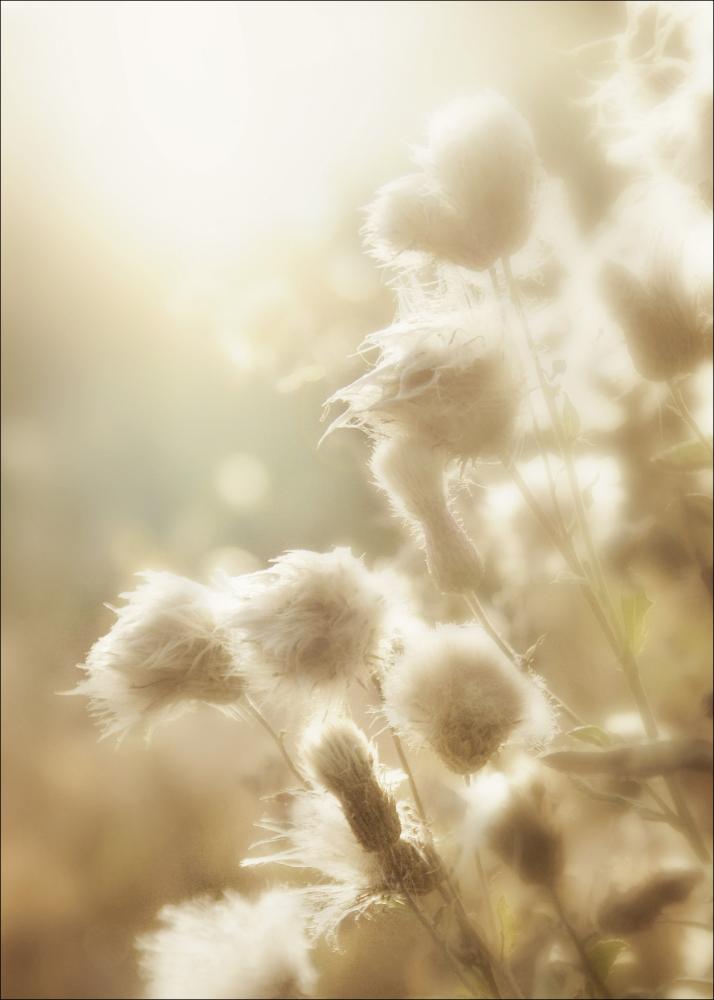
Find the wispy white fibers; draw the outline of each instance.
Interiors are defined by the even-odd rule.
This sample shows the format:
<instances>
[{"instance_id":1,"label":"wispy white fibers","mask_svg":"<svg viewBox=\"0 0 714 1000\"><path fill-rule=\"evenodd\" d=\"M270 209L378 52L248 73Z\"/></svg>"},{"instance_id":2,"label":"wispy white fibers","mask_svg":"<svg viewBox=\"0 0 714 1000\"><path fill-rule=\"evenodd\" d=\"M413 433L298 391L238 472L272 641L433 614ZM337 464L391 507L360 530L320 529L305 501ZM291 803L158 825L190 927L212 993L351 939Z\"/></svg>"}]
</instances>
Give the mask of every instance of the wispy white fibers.
<instances>
[{"instance_id":1,"label":"wispy white fibers","mask_svg":"<svg viewBox=\"0 0 714 1000\"><path fill-rule=\"evenodd\" d=\"M283 700L292 698L297 693L309 694L339 692L376 656L390 610L386 594L386 581L377 573L372 573L346 548L336 548L329 552L291 551L276 559L270 569L233 579L231 585L238 602L230 619L243 643L251 647L251 653L246 658L246 669L252 687L258 692Z\"/></svg>"},{"instance_id":2,"label":"wispy white fibers","mask_svg":"<svg viewBox=\"0 0 714 1000\"><path fill-rule=\"evenodd\" d=\"M403 653L394 663L383 681L386 714L392 724L414 745L430 747L452 771L463 774L479 771L505 743L537 744L553 734L553 714L547 698L535 679L521 673L480 628L448 625L433 629L415 628L406 639Z\"/></svg>"},{"instance_id":3,"label":"wispy white fibers","mask_svg":"<svg viewBox=\"0 0 714 1000\"><path fill-rule=\"evenodd\" d=\"M163 909L159 915L160 928L138 940L142 968L147 986L146 997L150 1000L289 1000L312 995L316 977L309 954L310 945L305 927L305 904L300 892L274 888L251 902L235 892L227 892L221 900L198 899Z\"/></svg>"},{"instance_id":4,"label":"wispy white fibers","mask_svg":"<svg viewBox=\"0 0 714 1000\"><path fill-rule=\"evenodd\" d=\"M711 203L712 185L712 7L710 2L663 2L659 0L628 2L626 29L613 39L613 73L599 85L592 99L598 110L598 129L610 159L639 173L664 171L678 178Z\"/></svg>"},{"instance_id":5,"label":"wispy white fibers","mask_svg":"<svg viewBox=\"0 0 714 1000\"><path fill-rule=\"evenodd\" d=\"M149 734L156 724L178 716L201 702L225 707L237 704L243 694L244 684L237 662L235 639L228 621L233 602L230 595L167 572L144 572L142 584L133 591L123 594L127 604L115 610L117 619L110 632L95 643L82 667L86 676L73 692L90 698L90 710L99 720L106 735L122 736L131 730L142 730Z\"/></svg>"},{"instance_id":6,"label":"wispy white fibers","mask_svg":"<svg viewBox=\"0 0 714 1000\"><path fill-rule=\"evenodd\" d=\"M712 356L712 215L698 198L677 182L661 179L632 187L619 202L603 236L603 286L607 300L624 333L634 365L644 378L661 380L692 372L702 360Z\"/></svg>"},{"instance_id":7,"label":"wispy white fibers","mask_svg":"<svg viewBox=\"0 0 714 1000\"><path fill-rule=\"evenodd\" d=\"M358 380L334 393L325 405L346 404L344 412L332 422L328 432L339 427L360 427L378 435L397 432L414 437L456 459L499 457L511 445L520 404L522 377L518 364L505 344L500 316L497 311L484 307L470 311L435 313L399 322L366 339L365 348L379 348L381 354L375 366Z\"/></svg>"},{"instance_id":8,"label":"wispy white fibers","mask_svg":"<svg viewBox=\"0 0 714 1000\"><path fill-rule=\"evenodd\" d=\"M527 238L532 223L537 164L530 127L505 99L494 93L486 92L455 102L438 113L431 122L426 145L417 152L416 160L422 171L399 179L382 188L369 208L365 230L368 243L377 258L384 263L406 266L425 258L434 258L479 271L490 267L499 257L509 255L519 249Z\"/></svg>"},{"instance_id":9,"label":"wispy white fibers","mask_svg":"<svg viewBox=\"0 0 714 1000\"><path fill-rule=\"evenodd\" d=\"M349 914L359 915L401 893L427 894L438 883L438 864L419 821L407 806L397 802L394 791L404 776L399 772L387 772L380 766L374 747L349 719L337 718L309 727L303 746L303 759L316 784L313 790L296 794L289 824L264 822L262 827L275 833L272 852L265 856L246 860L243 865L277 863L319 871L324 879L305 890L312 905L311 923L316 934L332 934Z\"/></svg>"}]
</instances>

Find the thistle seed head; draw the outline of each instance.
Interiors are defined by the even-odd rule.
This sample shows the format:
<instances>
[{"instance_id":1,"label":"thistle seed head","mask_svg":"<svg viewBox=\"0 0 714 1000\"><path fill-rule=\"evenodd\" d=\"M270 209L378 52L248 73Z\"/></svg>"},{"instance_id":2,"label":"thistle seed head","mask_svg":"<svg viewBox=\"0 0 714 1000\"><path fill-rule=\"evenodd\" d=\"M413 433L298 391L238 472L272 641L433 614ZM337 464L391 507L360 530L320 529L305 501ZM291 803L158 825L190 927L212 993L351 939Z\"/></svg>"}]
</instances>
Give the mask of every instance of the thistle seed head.
<instances>
[{"instance_id":1,"label":"thistle seed head","mask_svg":"<svg viewBox=\"0 0 714 1000\"><path fill-rule=\"evenodd\" d=\"M123 594L127 604L115 611L117 619L109 633L95 643L82 667L86 676L72 692L90 698L90 710L99 720L105 735L123 736L131 730L144 730L148 735L157 724L178 716L200 702L221 706L236 705L244 692L244 679L238 663L236 641L229 622L233 602L230 595L167 572L144 572L142 584L130 593Z\"/></svg>"},{"instance_id":2,"label":"thistle seed head","mask_svg":"<svg viewBox=\"0 0 714 1000\"><path fill-rule=\"evenodd\" d=\"M231 620L242 641L251 647L254 654L246 658L246 670L254 690L276 697L292 698L297 690L312 696L318 688L322 693L340 692L377 652L389 608L378 574L372 574L347 548L336 548L329 552L291 551L275 560L271 569L235 579L230 582L238 600Z\"/></svg>"},{"instance_id":3,"label":"thistle seed head","mask_svg":"<svg viewBox=\"0 0 714 1000\"><path fill-rule=\"evenodd\" d=\"M219 900L204 898L164 908L159 915L160 928L137 941L149 1000L250 1000L282 1000L311 996L315 987L316 975L310 956L310 944L306 931L306 907L300 893L285 889L273 889L252 902L235 892L228 892Z\"/></svg>"},{"instance_id":4,"label":"thistle seed head","mask_svg":"<svg viewBox=\"0 0 714 1000\"><path fill-rule=\"evenodd\" d=\"M548 737L553 729L552 710L543 692L534 680L521 674L487 635L478 627L444 626L434 630L416 629L405 645L404 653L384 679L385 710L390 721L412 744L429 746L449 769L461 774L470 774L481 769L506 742L522 741L535 743Z\"/></svg>"}]
</instances>

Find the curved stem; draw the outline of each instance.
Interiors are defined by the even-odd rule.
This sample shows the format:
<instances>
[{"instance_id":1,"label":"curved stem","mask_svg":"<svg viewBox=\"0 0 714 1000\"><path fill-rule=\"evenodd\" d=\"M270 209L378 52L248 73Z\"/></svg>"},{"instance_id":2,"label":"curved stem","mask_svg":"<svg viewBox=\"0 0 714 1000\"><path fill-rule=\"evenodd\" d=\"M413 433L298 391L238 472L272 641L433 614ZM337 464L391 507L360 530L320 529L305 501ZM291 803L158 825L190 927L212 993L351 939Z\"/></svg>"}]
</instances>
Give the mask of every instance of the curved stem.
<instances>
[{"instance_id":1,"label":"curved stem","mask_svg":"<svg viewBox=\"0 0 714 1000\"><path fill-rule=\"evenodd\" d=\"M274 730L274 729L250 698L246 696L245 700L249 714L268 732L275 743L284 761L289 769L299 781L301 786L305 788L309 788L309 784L295 764L286 749L282 736Z\"/></svg>"},{"instance_id":2,"label":"curved stem","mask_svg":"<svg viewBox=\"0 0 714 1000\"><path fill-rule=\"evenodd\" d=\"M438 933L436 929L420 908L407 888L403 884L402 891L408 904L412 911L431 938L446 958L453 971L472 996L478 998L480 995L469 982L447 943ZM497 998L501 995L497 993Z\"/></svg>"}]
</instances>

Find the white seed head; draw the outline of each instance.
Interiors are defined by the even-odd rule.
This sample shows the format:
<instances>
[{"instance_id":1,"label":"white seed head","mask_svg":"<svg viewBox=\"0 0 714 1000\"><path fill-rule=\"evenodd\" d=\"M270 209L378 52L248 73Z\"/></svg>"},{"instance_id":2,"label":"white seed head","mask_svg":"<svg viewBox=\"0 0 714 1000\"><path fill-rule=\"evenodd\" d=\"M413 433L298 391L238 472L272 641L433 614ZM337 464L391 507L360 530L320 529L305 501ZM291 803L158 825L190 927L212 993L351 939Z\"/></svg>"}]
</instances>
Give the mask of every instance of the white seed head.
<instances>
[{"instance_id":1,"label":"white seed head","mask_svg":"<svg viewBox=\"0 0 714 1000\"><path fill-rule=\"evenodd\" d=\"M245 686L236 655L236 640L228 622L233 602L230 595L167 572L147 572L141 574L144 582L132 592L123 594L127 604L116 610L117 620L109 633L95 643L82 667L86 676L73 692L90 698L90 711L98 717L106 735L122 736L131 730L144 730L148 735L158 723L176 717L201 702L224 707L233 706L240 701Z\"/></svg>"},{"instance_id":2,"label":"white seed head","mask_svg":"<svg viewBox=\"0 0 714 1000\"><path fill-rule=\"evenodd\" d=\"M250 644L254 653L245 661L251 684L257 691L290 697L299 689L309 695L318 688L324 693L340 690L376 655L383 626L389 611L379 574L371 573L347 548L336 548L329 552L291 551L276 559L270 569L233 580L232 585L239 601L232 620L244 643Z\"/></svg>"},{"instance_id":3,"label":"white seed head","mask_svg":"<svg viewBox=\"0 0 714 1000\"><path fill-rule=\"evenodd\" d=\"M552 710L538 683L520 672L479 627L444 626L434 630L418 629L406 640L403 654L384 679L385 710L390 721L413 745L428 745L452 771L463 774L479 771L507 742L536 743L548 738L553 728Z\"/></svg>"},{"instance_id":4,"label":"white seed head","mask_svg":"<svg viewBox=\"0 0 714 1000\"><path fill-rule=\"evenodd\" d=\"M499 457L511 448L520 407L522 380L519 365L505 348L499 315L486 307L476 310L414 318L394 325L367 339L366 346L380 348L381 354L375 367L350 385L337 391L325 404L345 403L347 408L331 425L327 433L338 427L359 427L378 436L400 433L442 450L448 457L465 460Z\"/></svg>"},{"instance_id":5,"label":"white seed head","mask_svg":"<svg viewBox=\"0 0 714 1000\"><path fill-rule=\"evenodd\" d=\"M179 905L165 907L159 915L160 928L138 940L148 1000L288 1000L313 995L316 977L309 953L310 945L306 931L306 907L300 893L284 889L273 889L252 902L235 892L227 892L221 900L198 899Z\"/></svg>"},{"instance_id":6,"label":"white seed head","mask_svg":"<svg viewBox=\"0 0 714 1000\"><path fill-rule=\"evenodd\" d=\"M444 593L459 593L473 589L481 579L483 572L478 552L451 508L449 501L444 456L440 451L420 441L397 436L386 438L376 444L370 464L376 483L387 495L394 510L415 534L425 553L428 569L437 586Z\"/></svg>"},{"instance_id":7,"label":"white seed head","mask_svg":"<svg viewBox=\"0 0 714 1000\"><path fill-rule=\"evenodd\" d=\"M487 269L499 258L513 254L525 243L531 227L534 207L537 163L531 130L526 122L505 99L492 92L485 92L471 98L460 100L447 107L435 116L429 129L427 146L420 152L420 161L428 175L439 185L468 237L467 256L469 266L477 270Z\"/></svg>"}]
</instances>

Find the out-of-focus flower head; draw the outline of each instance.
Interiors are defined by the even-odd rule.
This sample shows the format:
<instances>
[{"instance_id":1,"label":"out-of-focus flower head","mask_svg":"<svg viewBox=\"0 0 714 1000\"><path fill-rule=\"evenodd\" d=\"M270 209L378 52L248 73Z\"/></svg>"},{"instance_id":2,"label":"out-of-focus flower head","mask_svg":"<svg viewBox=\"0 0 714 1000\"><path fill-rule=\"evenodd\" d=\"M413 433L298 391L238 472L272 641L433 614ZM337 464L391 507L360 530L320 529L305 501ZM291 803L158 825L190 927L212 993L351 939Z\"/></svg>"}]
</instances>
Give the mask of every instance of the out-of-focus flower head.
<instances>
[{"instance_id":1,"label":"out-of-focus flower head","mask_svg":"<svg viewBox=\"0 0 714 1000\"><path fill-rule=\"evenodd\" d=\"M243 644L251 648L245 657L245 668L254 691L279 698L292 698L297 693L342 693L348 682L377 656L391 610L381 574L372 573L345 547L323 553L301 550L287 552L275 560L269 569L230 580L230 584L237 600L231 619Z\"/></svg>"},{"instance_id":2,"label":"out-of-focus flower head","mask_svg":"<svg viewBox=\"0 0 714 1000\"><path fill-rule=\"evenodd\" d=\"M462 852L472 852L488 846L527 884L553 886L561 873L564 857L561 835L554 819L546 788L547 774L542 781L539 766L531 760L520 760L507 774L489 769L480 773L462 794L466 806L460 825L460 842Z\"/></svg>"},{"instance_id":3,"label":"out-of-focus flower head","mask_svg":"<svg viewBox=\"0 0 714 1000\"><path fill-rule=\"evenodd\" d=\"M712 14L710 3L657 0L639 0L627 3L627 19L624 31L613 39L613 72L599 86L592 99L598 110L597 128L611 161L637 171L666 172L682 180L711 203L712 181Z\"/></svg>"},{"instance_id":4,"label":"out-of-focus flower head","mask_svg":"<svg viewBox=\"0 0 714 1000\"><path fill-rule=\"evenodd\" d=\"M381 349L378 363L358 380L334 393L325 405L344 403L347 409L331 423L327 433L339 427L359 427L378 437L398 432L441 450L450 458L463 460L499 457L512 446L519 406L522 380L519 365L504 343L502 326L498 313L484 307L478 310L410 317L366 338L365 347Z\"/></svg>"},{"instance_id":5,"label":"out-of-focus flower head","mask_svg":"<svg viewBox=\"0 0 714 1000\"><path fill-rule=\"evenodd\" d=\"M551 705L535 678L522 674L479 627L444 626L430 630L416 625L404 644L403 654L395 662L383 681L385 712L389 720L413 745L430 747L448 768L460 774L470 774L480 769L507 743L538 745L552 735L554 724Z\"/></svg>"},{"instance_id":6,"label":"out-of-focus flower head","mask_svg":"<svg viewBox=\"0 0 714 1000\"><path fill-rule=\"evenodd\" d=\"M228 591L212 589L190 580L167 572L145 572L140 575L144 582L133 591L123 594L127 604L115 610L117 619L110 632L95 643L82 666L86 676L72 692L90 698L90 710L100 721L105 734L122 737L131 730L144 730L148 736L157 724L179 716L202 701L226 710L235 708L244 692L244 682L237 656L237 644L229 621L235 603Z\"/></svg>"},{"instance_id":7,"label":"out-of-focus flower head","mask_svg":"<svg viewBox=\"0 0 714 1000\"><path fill-rule=\"evenodd\" d=\"M613 889L600 907L597 918L599 926L608 933L623 934L634 933L649 927L660 914L665 907L685 902L701 877L699 872L679 865L666 867L652 874L642 881L624 890Z\"/></svg>"},{"instance_id":8,"label":"out-of-focus flower head","mask_svg":"<svg viewBox=\"0 0 714 1000\"><path fill-rule=\"evenodd\" d=\"M311 791L296 793L289 824L263 822L263 827L277 835L269 842L277 848L266 856L247 859L243 865L259 865L272 862L321 872L325 880L305 890L312 907L311 924L315 934L332 936L341 922L349 915L357 916L406 892L420 894L431 892L439 880L438 862L420 824L409 808L395 799L396 788L405 775L388 771L380 766L375 751L358 728L347 719L337 719L310 728L304 740L303 757L317 785Z\"/></svg>"},{"instance_id":9,"label":"out-of-focus flower head","mask_svg":"<svg viewBox=\"0 0 714 1000\"><path fill-rule=\"evenodd\" d=\"M425 146L417 151L416 160L422 171L392 182L381 189L368 211L366 230L368 243L379 261L404 267L429 257L479 271L490 268L497 259L517 251L527 238L533 217L537 164L531 130L525 121L504 98L492 92L486 92L454 102L433 117Z\"/></svg>"},{"instance_id":10,"label":"out-of-focus flower head","mask_svg":"<svg viewBox=\"0 0 714 1000\"><path fill-rule=\"evenodd\" d=\"M658 381L689 373L712 354L712 217L697 199L676 183L662 181L636 187L626 193L616 209L604 236L602 283L605 296L623 330L634 365L644 378Z\"/></svg>"},{"instance_id":11,"label":"out-of-focus flower head","mask_svg":"<svg viewBox=\"0 0 714 1000\"><path fill-rule=\"evenodd\" d=\"M272 889L251 902L235 892L227 892L220 901L202 897L179 905L167 906L159 913L160 928L138 940L149 1000L289 1000L313 995L316 979L305 922L306 902L298 890Z\"/></svg>"}]
</instances>

